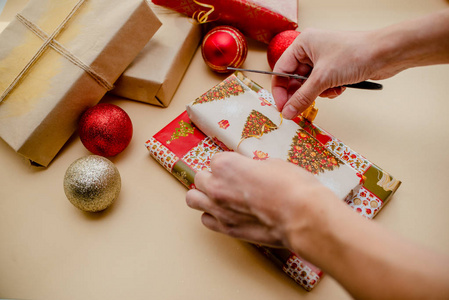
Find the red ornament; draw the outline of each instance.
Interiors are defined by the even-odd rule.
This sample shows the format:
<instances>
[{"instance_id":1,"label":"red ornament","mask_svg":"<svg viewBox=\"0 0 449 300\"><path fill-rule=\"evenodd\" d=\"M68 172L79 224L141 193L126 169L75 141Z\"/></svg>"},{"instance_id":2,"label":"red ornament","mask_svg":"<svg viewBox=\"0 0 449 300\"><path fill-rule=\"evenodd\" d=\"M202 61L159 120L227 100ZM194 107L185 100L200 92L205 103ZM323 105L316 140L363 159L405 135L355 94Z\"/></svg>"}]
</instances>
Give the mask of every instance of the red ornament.
<instances>
[{"instance_id":1,"label":"red ornament","mask_svg":"<svg viewBox=\"0 0 449 300\"><path fill-rule=\"evenodd\" d=\"M207 65L213 70L220 73L224 73L229 72L226 67L241 67L247 56L248 48L246 40L242 33L234 27L228 26L218 26L207 33L203 40L201 48L203 58Z\"/></svg>"},{"instance_id":2,"label":"red ornament","mask_svg":"<svg viewBox=\"0 0 449 300\"><path fill-rule=\"evenodd\" d=\"M118 106L111 104L103 103L92 107L83 113L79 122L79 135L82 142L85 147L94 154L109 157L117 155L127 147L132 137L133 129L131 120L126 112Z\"/></svg>"},{"instance_id":3,"label":"red ornament","mask_svg":"<svg viewBox=\"0 0 449 300\"><path fill-rule=\"evenodd\" d=\"M267 49L267 57L269 65L273 70L277 61L281 56L285 50L289 47L300 33L300 32L293 30L286 30L276 35L270 42Z\"/></svg>"}]
</instances>

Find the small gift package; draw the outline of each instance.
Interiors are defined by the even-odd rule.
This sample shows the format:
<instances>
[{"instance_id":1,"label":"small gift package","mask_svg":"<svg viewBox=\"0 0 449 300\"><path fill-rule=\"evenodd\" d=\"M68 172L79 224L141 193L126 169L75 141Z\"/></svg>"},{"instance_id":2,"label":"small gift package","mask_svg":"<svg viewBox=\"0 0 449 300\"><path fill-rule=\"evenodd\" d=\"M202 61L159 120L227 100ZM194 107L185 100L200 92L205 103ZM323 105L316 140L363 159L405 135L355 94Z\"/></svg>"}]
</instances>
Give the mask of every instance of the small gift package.
<instances>
[{"instance_id":1,"label":"small gift package","mask_svg":"<svg viewBox=\"0 0 449 300\"><path fill-rule=\"evenodd\" d=\"M240 73L235 73L188 105L190 116L185 111L147 141L146 146L154 158L188 188L194 188L194 174L202 170L210 170L210 161L214 154L224 151L238 151L254 159L267 159L271 157L283 158L310 171L335 192L355 211L369 219L373 218L383 207L399 187L400 182L318 126L301 117L294 119L289 125L287 120L281 120L278 112L274 107L274 101L270 93ZM309 292L319 282L323 274L321 270L296 255L287 249L277 249L255 245L261 252L281 267L283 271ZM293 138L289 130L273 137L284 126L293 132ZM214 116L206 116L214 108L219 108ZM237 117L245 110L246 119ZM195 118L201 125L192 122L191 117ZM206 135L205 131L210 132L211 136ZM197 126L206 126L200 130ZM339 169L344 169L344 173L340 173ZM272 148L265 143L272 143ZM326 173L326 177L319 177ZM244 104L238 102L249 102Z\"/></svg>"},{"instance_id":2,"label":"small gift package","mask_svg":"<svg viewBox=\"0 0 449 300\"><path fill-rule=\"evenodd\" d=\"M240 30L246 36L268 44L272 38L278 33L287 30L292 30L297 28L297 15L298 9L296 0L210 0L151 0L155 4L170 8L191 17L195 18L201 22L213 22L217 24L234 26Z\"/></svg>"},{"instance_id":3,"label":"small gift package","mask_svg":"<svg viewBox=\"0 0 449 300\"><path fill-rule=\"evenodd\" d=\"M292 120L283 120L282 116L271 102L259 96L245 84L241 84L241 80L234 75L229 77L220 84L187 106L187 112L192 122L205 134L221 145L225 145L228 150L235 151L253 159L264 160L270 158L279 158L296 164L315 174L317 178L343 200L354 195L359 189L362 175L357 173L354 169L344 163L322 145L311 135ZM244 77L238 72L244 82Z\"/></svg>"},{"instance_id":4,"label":"small gift package","mask_svg":"<svg viewBox=\"0 0 449 300\"><path fill-rule=\"evenodd\" d=\"M153 10L161 21L162 26L137 57L125 71L117 81L112 93L126 98L164 107L168 106L198 46L201 36L201 29L198 23L185 16L159 6L152 5Z\"/></svg>"},{"instance_id":5,"label":"small gift package","mask_svg":"<svg viewBox=\"0 0 449 300\"><path fill-rule=\"evenodd\" d=\"M31 0L25 8L4 30L0 36L0 136L16 151L35 164L47 166L75 130L80 116L85 109L98 103L104 94L111 89L115 81L143 48L160 26L160 22L145 0Z\"/></svg>"}]
</instances>

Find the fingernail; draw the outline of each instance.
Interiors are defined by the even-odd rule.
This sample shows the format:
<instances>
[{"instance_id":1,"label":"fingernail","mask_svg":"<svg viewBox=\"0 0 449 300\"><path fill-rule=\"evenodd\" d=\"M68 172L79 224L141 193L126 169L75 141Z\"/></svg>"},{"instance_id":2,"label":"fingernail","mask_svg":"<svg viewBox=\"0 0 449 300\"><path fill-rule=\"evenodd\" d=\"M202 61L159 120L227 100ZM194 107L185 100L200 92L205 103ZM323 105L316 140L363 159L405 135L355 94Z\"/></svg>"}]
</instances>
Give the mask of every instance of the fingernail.
<instances>
[{"instance_id":1,"label":"fingernail","mask_svg":"<svg viewBox=\"0 0 449 300\"><path fill-rule=\"evenodd\" d=\"M334 92L335 96L334 98L340 95L339 94L334 88Z\"/></svg>"},{"instance_id":2,"label":"fingernail","mask_svg":"<svg viewBox=\"0 0 449 300\"><path fill-rule=\"evenodd\" d=\"M288 105L282 110L282 114L285 119L291 119L295 117L298 113L298 111L292 105Z\"/></svg>"}]
</instances>

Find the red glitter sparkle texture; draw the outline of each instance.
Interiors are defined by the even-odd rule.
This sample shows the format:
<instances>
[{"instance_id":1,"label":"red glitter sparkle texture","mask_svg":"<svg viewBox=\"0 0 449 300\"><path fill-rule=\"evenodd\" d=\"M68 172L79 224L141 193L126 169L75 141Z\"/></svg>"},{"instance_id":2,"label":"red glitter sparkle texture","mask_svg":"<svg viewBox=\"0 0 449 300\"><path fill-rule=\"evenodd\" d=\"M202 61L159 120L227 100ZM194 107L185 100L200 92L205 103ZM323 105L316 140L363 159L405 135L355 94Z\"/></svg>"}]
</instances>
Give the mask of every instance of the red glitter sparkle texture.
<instances>
[{"instance_id":1,"label":"red glitter sparkle texture","mask_svg":"<svg viewBox=\"0 0 449 300\"><path fill-rule=\"evenodd\" d=\"M109 157L117 155L127 147L131 140L133 132L132 122L127 113L122 109L115 105L106 103L102 103L88 109L81 117L78 130L81 141L86 148L94 154Z\"/></svg>"},{"instance_id":2,"label":"red glitter sparkle texture","mask_svg":"<svg viewBox=\"0 0 449 300\"><path fill-rule=\"evenodd\" d=\"M273 69L277 61L281 56L285 50L289 47L300 33L300 32L293 30L286 30L276 35L270 42L267 49L267 59L271 69Z\"/></svg>"}]
</instances>

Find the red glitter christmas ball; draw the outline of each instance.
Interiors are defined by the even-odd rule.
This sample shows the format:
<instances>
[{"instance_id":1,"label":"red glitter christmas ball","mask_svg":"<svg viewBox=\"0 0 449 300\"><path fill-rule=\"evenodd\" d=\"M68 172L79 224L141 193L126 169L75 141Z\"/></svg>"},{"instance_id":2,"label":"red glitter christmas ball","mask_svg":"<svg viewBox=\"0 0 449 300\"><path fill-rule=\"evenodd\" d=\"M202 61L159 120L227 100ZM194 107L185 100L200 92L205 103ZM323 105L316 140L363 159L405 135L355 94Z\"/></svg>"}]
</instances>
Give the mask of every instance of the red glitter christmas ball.
<instances>
[{"instance_id":1,"label":"red glitter christmas ball","mask_svg":"<svg viewBox=\"0 0 449 300\"><path fill-rule=\"evenodd\" d=\"M133 132L132 122L128 115L124 110L117 106L112 104L103 103L92 107L83 113L79 122L79 127L78 129L80 138L83 144L88 150L97 155L108 157L114 156L120 153L127 147L131 140Z\"/></svg>"},{"instance_id":2,"label":"red glitter christmas ball","mask_svg":"<svg viewBox=\"0 0 449 300\"><path fill-rule=\"evenodd\" d=\"M201 47L203 59L211 69L219 73L224 73L229 72L226 67L240 67L244 62L247 56L248 48L246 40L242 33L234 27L228 26L218 26L208 32L204 38Z\"/></svg>"},{"instance_id":3,"label":"red glitter christmas ball","mask_svg":"<svg viewBox=\"0 0 449 300\"><path fill-rule=\"evenodd\" d=\"M267 49L267 57L269 65L273 70L277 61L281 56L285 50L289 47L300 33L300 32L293 30L287 30L282 32L281 32L274 37L270 42Z\"/></svg>"}]
</instances>

